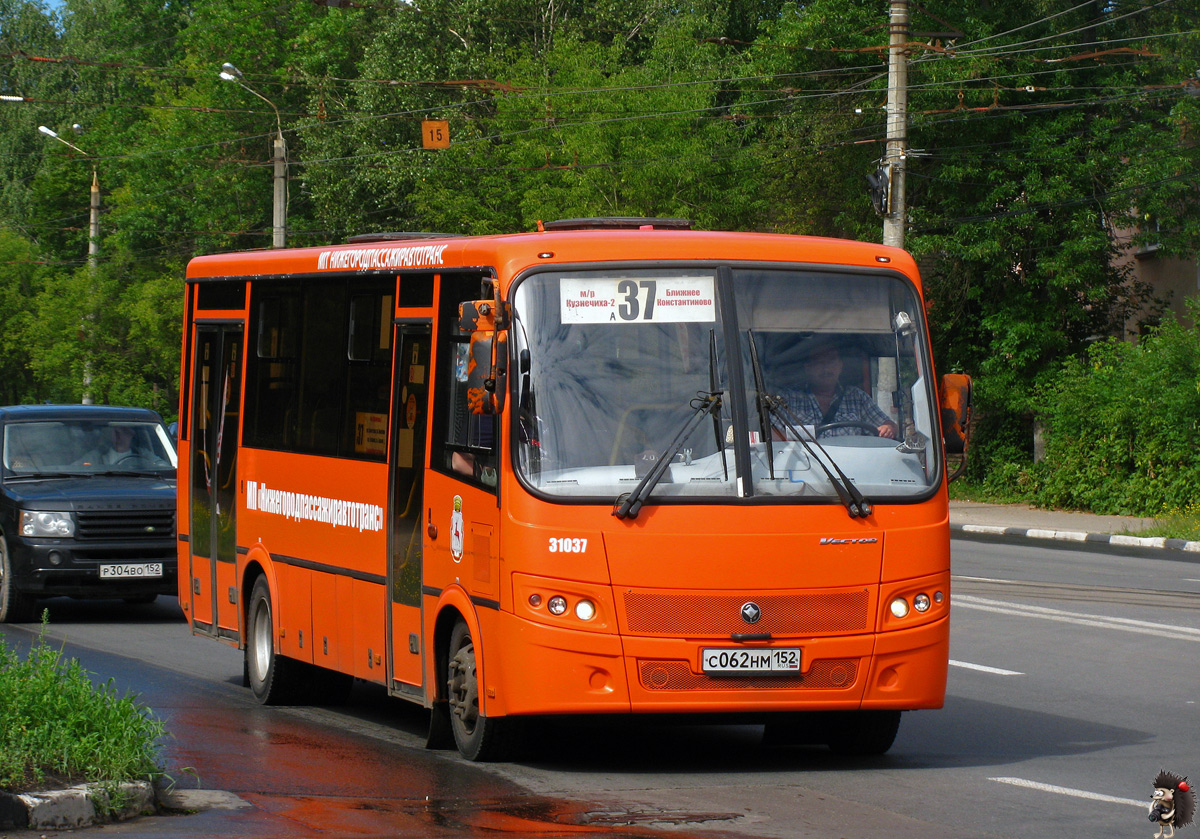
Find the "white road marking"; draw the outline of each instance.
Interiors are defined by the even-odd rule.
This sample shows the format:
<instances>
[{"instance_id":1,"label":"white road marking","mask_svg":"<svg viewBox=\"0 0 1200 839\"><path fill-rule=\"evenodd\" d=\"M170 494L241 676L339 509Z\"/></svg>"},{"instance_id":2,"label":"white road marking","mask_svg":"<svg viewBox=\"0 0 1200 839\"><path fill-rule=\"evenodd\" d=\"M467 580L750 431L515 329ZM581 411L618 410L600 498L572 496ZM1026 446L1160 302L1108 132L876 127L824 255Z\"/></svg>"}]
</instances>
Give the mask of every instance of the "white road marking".
<instances>
[{"instance_id":1,"label":"white road marking","mask_svg":"<svg viewBox=\"0 0 1200 839\"><path fill-rule=\"evenodd\" d=\"M1181 627L1129 619L1079 613L1030 605L1020 605L1009 602L960 594L953 597L953 604L958 607L1029 618L1036 618L1091 627L1121 630L1134 633L1151 635L1167 639L1200 642L1200 629Z\"/></svg>"},{"instance_id":2,"label":"white road marking","mask_svg":"<svg viewBox=\"0 0 1200 839\"><path fill-rule=\"evenodd\" d=\"M1140 800L1118 797L1087 791L1047 784L1026 779L1010 777L995 777L990 780L1015 786L1079 798L1110 803L1115 803L1131 805L1149 811L1149 800Z\"/></svg>"},{"instance_id":3,"label":"white road marking","mask_svg":"<svg viewBox=\"0 0 1200 839\"><path fill-rule=\"evenodd\" d=\"M953 660L949 660L949 665L998 675L1024 675L1023 673L994 667Z\"/></svg>"}]
</instances>

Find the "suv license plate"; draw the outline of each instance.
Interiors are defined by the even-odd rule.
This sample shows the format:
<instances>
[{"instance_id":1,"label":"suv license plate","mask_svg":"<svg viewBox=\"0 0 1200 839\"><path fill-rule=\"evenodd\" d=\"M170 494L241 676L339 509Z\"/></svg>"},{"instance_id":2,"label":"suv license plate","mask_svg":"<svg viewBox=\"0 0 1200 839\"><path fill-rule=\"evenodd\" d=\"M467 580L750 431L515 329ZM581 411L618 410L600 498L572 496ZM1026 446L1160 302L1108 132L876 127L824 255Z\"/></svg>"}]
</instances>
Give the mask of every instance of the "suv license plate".
<instances>
[{"instance_id":1,"label":"suv license plate","mask_svg":"<svg viewBox=\"0 0 1200 839\"><path fill-rule=\"evenodd\" d=\"M101 579L159 578L163 577L163 568L160 562L147 563L101 564L99 568Z\"/></svg>"},{"instance_id":2,"label":"suv license plate","mask_svg":"<svg viewBox=\"0 0 1200 839\"><path fill-rule=\"evenodd\" d=\"M710 674L749 674L800 673L801 657L801 650L797 648L735 649L708 648L702 650L701 661L703 672Z\"/></svg>"}]
</instances>

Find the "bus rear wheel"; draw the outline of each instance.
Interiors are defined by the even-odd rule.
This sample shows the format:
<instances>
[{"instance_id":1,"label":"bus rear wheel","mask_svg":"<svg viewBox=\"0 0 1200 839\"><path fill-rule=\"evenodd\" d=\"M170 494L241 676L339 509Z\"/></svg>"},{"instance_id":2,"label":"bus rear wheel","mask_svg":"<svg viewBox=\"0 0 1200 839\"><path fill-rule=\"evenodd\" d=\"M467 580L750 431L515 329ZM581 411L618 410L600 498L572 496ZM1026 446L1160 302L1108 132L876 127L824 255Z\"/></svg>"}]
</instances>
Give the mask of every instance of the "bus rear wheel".
<instances>
[{"instance_id":1,"label":"bus rear wheel","mask_svg":"<svg viewBox=\"0 0 1200 839\"><path fill-rule=\"evenodd\" d=\"M508 718L488 718L480 709L476 650L469 626L460 619L452 630L449 643L446 682L450 724L457 748L464 757L473 761L500 761L508 758L512 750L513 721Z\"/></svg>"},{"instance_id":2,"label":"bus rear wheel","mask_svg":"<svg viewBox=\"0 0 1200 839\"><path fill-rule=\"evenodd\" d=\"M301 677L302 663L279 655L274 650L273 612L269 586L265 577L260 577L253 586L247 613L247 635L245 647L246 673L249 685L256 699L262 704L270 705L291 704L298 701L303 691Z\"/></svg>"}]
</instances>

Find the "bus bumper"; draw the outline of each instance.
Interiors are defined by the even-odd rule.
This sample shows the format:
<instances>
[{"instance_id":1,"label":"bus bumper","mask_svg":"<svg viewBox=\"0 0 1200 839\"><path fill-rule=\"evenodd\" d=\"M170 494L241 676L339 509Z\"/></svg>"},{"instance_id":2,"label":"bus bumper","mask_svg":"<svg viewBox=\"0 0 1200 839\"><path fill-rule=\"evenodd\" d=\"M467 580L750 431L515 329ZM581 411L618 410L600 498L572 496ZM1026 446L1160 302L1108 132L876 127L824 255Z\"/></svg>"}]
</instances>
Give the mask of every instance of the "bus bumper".
<instances>
[{"instance_id":1,"label":"bus bumper","mask_svg":"<svg viewBox=\"0 0 1200 839\"><path fill-rule=\"evenodd\" d=\"M801 648L802 662L800 674L744 676L709 676L700 669L701 649L738 646L729 642L633 637L555 628L500 612L498 648L522 650L517 663L499 663L495 657L485 662L489 715L629 713L669 713L734 714L810 710L895 709L939 708L944 702L948 652L948 619L910 629L872 635L780 641L775 646Z\"/></svg>"}]
</instances>

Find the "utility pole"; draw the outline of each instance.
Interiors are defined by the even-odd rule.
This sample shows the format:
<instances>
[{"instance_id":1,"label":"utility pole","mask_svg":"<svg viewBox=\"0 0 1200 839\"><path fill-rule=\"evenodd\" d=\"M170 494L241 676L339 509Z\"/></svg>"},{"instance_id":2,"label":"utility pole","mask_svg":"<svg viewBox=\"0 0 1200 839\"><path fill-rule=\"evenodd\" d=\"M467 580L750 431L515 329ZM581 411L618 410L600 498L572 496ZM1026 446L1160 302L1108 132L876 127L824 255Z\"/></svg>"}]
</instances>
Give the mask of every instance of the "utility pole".
<instances>
[{"instance_id":1,"label":"utility pole","mask_svg":"<svg viewBox=\"0 0 1200 839\"><path fill-rule=\"evenodd\" d=\"M245 83L243 73L233 63L225 62L218 78L235 83L269 105L274 112L277 120L277 133L272 145L274 174L273 201L272 248L285 248L287 207L287 144L283 133L279 110L272 101Z\"/></svg>"},{"instance_id":2,"label":"utility pole","mask_svg":"<svg viewBox=\"0 0 1200 839\"><path fill-rule=\"evenodd\" d=\"M98 173L94 166L93 171L93 179L90 190L89 236L88 253L88 265L93 272L96 268L100 237L100 188L98 182Z\"/></svg>"},{"instance_id":3,"label":"utility pole","mask_svg":"<svg viewBox=\"0 0 1200 839\"><path fill-rule=\"evenodd\" d=\"M909 0L890 0L889 25L890 35L887 110L887 130L886 147L882 165L890 180L887 207L884 214L883 245L904 248L906 212L905 191L905 173L907 142L907 112L908 108L907 81L907 44L909 36Z\"/></svg>"},{"instance_id":4,"label":"utility pole","mask_svg":"<svg viewBox=\"0 0 1200 839\"><path fill-rule=\"evenodd\" d=\"M90 277L89 297L83 330L86 340L90 341L91 323L94 319L94 302L96 282L95 276L99 252L100 236L100 191L97 166L93 165L93 180L90 188L89 211L89 234L87 263ZM91 393L92 379L92 364L90 346L85 354L82 381L82 405L93 405L93 398ZM38 126L39 132L67 146L79 154L90 157L85 151L68 141L46 126ZM77 132L83 129L78 125L74 125Z\"/></svg>"},{"instance_id":5,"label":"utility pole","mask_svg":"<svg viewBox=\"0 0 1200 839\"><path fill-rule=\"evenodd\" d=\"M273 203L273 223L272 248L285 248L287 205L287 152L286 141L280 127L276 137L273 142L274 176Z\"/></svg>"}]
</instances>

